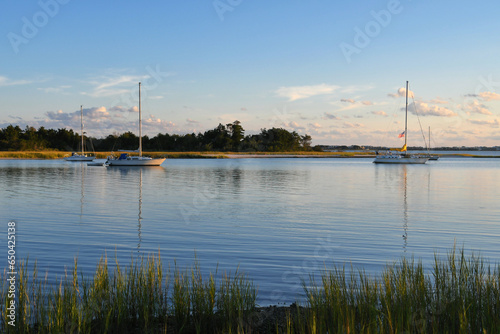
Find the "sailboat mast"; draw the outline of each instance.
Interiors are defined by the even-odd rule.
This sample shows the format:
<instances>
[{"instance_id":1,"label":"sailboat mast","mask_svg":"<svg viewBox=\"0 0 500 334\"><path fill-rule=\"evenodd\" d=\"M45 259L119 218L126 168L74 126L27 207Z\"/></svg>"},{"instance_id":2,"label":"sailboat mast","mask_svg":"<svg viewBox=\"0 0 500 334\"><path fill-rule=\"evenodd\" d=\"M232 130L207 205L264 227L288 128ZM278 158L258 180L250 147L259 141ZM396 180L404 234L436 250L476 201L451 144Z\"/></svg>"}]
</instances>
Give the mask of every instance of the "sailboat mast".
<instances>
[{"instance_id":1,"label":"sailboat mast","mask_svg":"<svg viewBox=\"0 0 500 334\"><path fill-rule=\"evenodd\" d=\"M84 153L84 147L83 144L84 146L83 134L84 136L83 129L83 107L81 104L81 154L83 157Z\"/></svg>"},{"instance_id":2,"label":"sailboat mast","mask_svg":"<svg viewBox=\"0 0 500 334\"><path fill-rule=\"evenodd\" d=\"M405 155L407 151L407 133L408 135L407 126L407 122L408 104L408 81L406 81L406 96L405 113L405 146L404 144L405 151Z\"/></svg>"},{"instance_id":3,"label":"sailboat mast","mask_svg":"<svg viewBox=\"0 0 500 334\"><path fill-rule=\"evenodd\" d=\"M141 82L139 82L139 156L142 157L142 127L141 110Z\"/></svg>"},{"instance_id":4,"label":"sailboat mast","mask_svg":"<svg viewBox=\"0 0 500 334\"><path fill-rule=\"evenodd\" d=\"M431 134L430 125L429 128L429 151L431 148Z\"/></svg>"}]
</instances>

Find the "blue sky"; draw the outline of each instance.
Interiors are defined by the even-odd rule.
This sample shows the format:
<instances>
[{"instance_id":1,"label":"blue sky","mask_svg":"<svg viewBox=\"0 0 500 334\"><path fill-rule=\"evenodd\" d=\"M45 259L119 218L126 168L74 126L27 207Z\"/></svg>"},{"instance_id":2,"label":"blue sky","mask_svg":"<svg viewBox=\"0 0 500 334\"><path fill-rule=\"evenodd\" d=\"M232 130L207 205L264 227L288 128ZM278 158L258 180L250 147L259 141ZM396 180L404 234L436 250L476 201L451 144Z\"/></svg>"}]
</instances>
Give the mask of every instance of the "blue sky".
<instances>
[{"instance_id":1,"label":"blue sky","mask_svg":"<svg viewBox=\"0 0 500 334\"><path fill-rule=\"evenodd\" d=\"M248 134L259 132L261 128L281 127L313 136L313 144L401 145L402 139L397 136L404 128L404 83L410 81L411 99L408 137L410 145L423 145L416 110L425 133L432 127L432 146L500 146L500 34L499 8L496 2L391 0L387 1L266 1L234 0L99 1L57 0L23 1L5 0L0 15L0 60L0 128L11 124L79 129L80 104L84 107L85 131L96 137L130 130L137 133L137 83L143 82L143 130L148 134L201 132L239 119Z\"/></svg>"}]
</instances>

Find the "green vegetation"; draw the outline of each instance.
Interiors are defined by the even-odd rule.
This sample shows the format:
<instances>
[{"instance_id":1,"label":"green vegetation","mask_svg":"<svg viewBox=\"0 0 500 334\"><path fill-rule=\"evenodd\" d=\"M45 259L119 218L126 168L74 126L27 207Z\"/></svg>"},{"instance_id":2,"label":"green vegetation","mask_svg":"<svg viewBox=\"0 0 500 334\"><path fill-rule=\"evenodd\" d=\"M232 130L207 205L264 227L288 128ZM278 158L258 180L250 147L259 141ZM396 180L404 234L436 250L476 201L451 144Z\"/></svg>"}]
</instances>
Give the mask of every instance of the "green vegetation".
<instances>
[{"instance_id":1,"label":"green vegetation","mask_svg":"<svg viewBox=\"0 0 500 334\"><path fill-rule=\"evenodd\" d=\"M453 248L445 262L436 256L431 275L425 273L421 262L416 263L412 260L403 259L398 263L387 267L380 278L372 278L361 270L356 274L352 267L348 274L344 267L337 267L322 274L321 283L316 283L314 279L311 287L305 287L307 295L307 307L296 311L302 314L288 326L288 332L305 333L464 333L500 333L500 265L495 270L486 265L483 259L474 255L466 257L463 250L458 255Z\"/></svg>"},{"instance_id":2,"label":"green vegetation","mask_svg":"<svg viewBox=\"0 0 500 334\"><path fill-rule=\"evenodd\" d=\"M0 158L5 159L60 159L71 154L71 152L51 151L0 151Z\"/></svg>"},{"instance_id":3,"label":"green vegetation","mask_svg":"<svg viewBox=\"0 0 500 334\"><path fill-rule=\"evenodd\" d=\"M444 260L436 256L432 270L426 274L421 262L404 259L387 267L379 277L371 277L363 271L338 267L322 272L320 284L312 276L309 284L304 283L307 300L304 306L294 305L279 313L276 307L256 308L256 289L246 276L237 269L233 274L216 272L203 276L197 260L189 270L183 271L175 267L172 275L166 274L159 256L133 260L128 268L122 268L117 262L114 271L109 271L106 257L101 260L91 281L77 275L77 260L71 273L62 277L56 287L48 287L47 278L39 280L36 263L31 278L27 272L27 261L20 264L17 278L16 327L8 326L6 320L8 302L6 273L1 277L3 284L1 295L3 316L0 323L0 331L10 333L403 333L500 333L500 264L495 269L477 255L466 256L463 250L457 253L454 248Z\"/></svg>"},{"instance_id":4,"label":"green vegetation","mask_svg":"<svg viewBox=\"0 0 500 334\"><path fill-rule=\"evenodd\" d=\"M36 263L31 278L27 271L28 263L22 261L18 269L15 327L8 325L7 306L10 302L7 291L6 272L2 277L3 287L0 295L2 302L2 316L0 324L0 331L4 333L215 333L245 332L244 318L255 308L256 289L243 273L238 270L233 273L211 274L203 278L197 261L190 270L182 271L175 267L172 282L169 274L165 275L160 257L151 256L146 259L133 260L128 268L122 268L116 260L116 268L111 272L108 268L107 257L100 260L92 280L87 280L82 277L78 277L76 260L71 274L66 273L60 280L56 287L49 287L46 275L44 280L39 279Z\"/></svg>"},{"instance_id":5,"label":"green vegetation","mask_svg":"<svg viewBox=\"0 0 500 334\"><path fill-rule=\"evenodd\" d=\"M311 151L311 138L308 134L301 136L294 131L290 132L281 128L262 129L260 134L245 136L243 127L238 120L225 125L220 124L212 130L205 131L204 133L180 135L158 134L154 137L143 136L143 151L172 151L176 152L197 151L247 152L264 151L274 152L295 151ZM62 129L55 130L42 127L37 129L27 126L24 130L17 126L10 125L0 130L0 151L39 151L43 150L68 151L80 151L81 136L72 130ZM92 144L92 148L85 151L112 151L120 149L138 149L139 138L133 132L126 132L119 135L109 135L104 138L84 138Z\"/></svg>"}]
</instances>

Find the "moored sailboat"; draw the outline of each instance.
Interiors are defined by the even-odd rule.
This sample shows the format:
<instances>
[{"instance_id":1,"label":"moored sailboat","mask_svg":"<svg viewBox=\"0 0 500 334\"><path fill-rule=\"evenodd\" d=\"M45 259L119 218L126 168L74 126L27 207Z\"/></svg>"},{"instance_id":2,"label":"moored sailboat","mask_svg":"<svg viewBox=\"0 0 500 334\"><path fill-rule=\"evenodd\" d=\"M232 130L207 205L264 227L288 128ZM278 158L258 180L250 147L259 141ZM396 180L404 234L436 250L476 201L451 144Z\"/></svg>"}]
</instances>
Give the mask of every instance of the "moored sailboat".
<instances>
[{"instance_id":1,"label":"moored sailboat","mask_svg":"<svg viewBox=\"0 0 500 334\"><path fill-rule=\"evenodd\" d=\"M424 164L428 161L429 157L408 154L407 149L407 135L408 131L407 127L408 111L408 81L406 81L406 93L405 116L405 131L400 135L404 135L405 141L403 148L398 151L402 152L394 154L390 151L383 154L377 153L374 163L397 164Z\"/></svg>"},{"instance_id":2,"label":"moored sailboat","mask_svg":"<svg viewBox=\"0 0 500 334\"><path fill-rule=\"evenodd\" d=\"M81 104L81 154L79 154L75 152L73 152L71 156L63 158L65 159L63 160L78 162L92 161L96 158L93 156L87 156L84 152L84 142L83 121L83 107Z\"/></svg>"},{"instance_id":3,"label":"moored sailboat","mask_svg":"<svg viewBox=\"0 0 500 334\"><path fill-rule=\"evenodd\" d=\"M429 144L428 148L429 152L429 160L435 161L439 159L439 156L437 155L432 155L430 154L431 146L431 130L429 125Z\"/></svg>"},{"instance_id":4,"label":"moored sailboat","mask_svg":"<svg viewBox=\"0 0 500 334\"><path fill-rule=\"evenodd\" d=\"M167 159L163 158L153 158L142 155L142 130L141 107L141 84L139 81L139 150L138 148L139 156L132 156L127 153L121 153L118 158L111 156L106 160L106 165L111 166L159 166Z\"/></svg>"}]
</instances>

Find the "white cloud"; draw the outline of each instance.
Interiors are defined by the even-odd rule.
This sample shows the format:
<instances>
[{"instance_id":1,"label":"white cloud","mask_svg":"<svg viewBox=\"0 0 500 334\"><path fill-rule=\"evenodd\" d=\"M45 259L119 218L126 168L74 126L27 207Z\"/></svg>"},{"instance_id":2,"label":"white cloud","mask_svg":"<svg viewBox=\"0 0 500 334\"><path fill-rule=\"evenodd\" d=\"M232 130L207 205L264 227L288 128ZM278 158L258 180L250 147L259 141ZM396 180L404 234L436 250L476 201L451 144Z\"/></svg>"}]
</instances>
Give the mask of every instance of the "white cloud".
<instances>
[{"instance_id":1,"label":"white cloud","mask_svg":"<svg viewBox=\"0 0 500 334\"><path fill-rule=\"evenodd\" d=\"M82 94L94 97L104 97L115 96L119 97L123 100L137 100L138 82L142 82L143 92L144 96L150 99L162 99L163 95L154 95L148 96L148 90L153 91L164 79L173 74L165 72L161 72L158 65L154 70L151 66L147 66L142 72L147 73L142 75L130 74L130 72L136 72L135 70L127 69L111 69L105 70L103 75L100 75L90 79L87 83L93 87L89 92L82 92ZM124 105L128 103L120 103Z\"/></svg>"},{"instance_id":2,"label":"white cloud","mask_svg":"<svg viewBox=\"0 0 500 334\"><path fill-rule=\"evenodd\" d=\"M317 123L310 123L308 124L311 128L318 129L322 128L322 125L316 122Z\"/></svg>"},{"instance_id":3,"label":"white cloud","mask_svg":"<svg viewBox=\"0 0 500 334\"><path fill-rule=\"evenodd\" d=\"M367 91L373 89L373 86L367 85L358 85L356 86L348 86L344 87L340 90L342 93L351 94L361 91Z\"/></svg>"},{"instance_id":4,"label":"white cloud","mask_svg":"<svg viewBox=\"0 0 500 334\"><path fill-rule=\"evenodd\" d=\"M128 109L117 106L108 109L102 106L100 107L83 108L83 114L84 130L88 135L96 137L103 137L115 132L122 133L127 131L138 132L138 122L137 115L134 111L135 107ZM43 126L47 128L71 128L79 132L80 130L80 109L70 112L63 112L62 110L45 112L45 119L34 121L28 121L25 123L37 127ZM142 121L144 134L155 135L159 133L171 132L176 126L173 122L161 119L153 115L150 115ZM134 112L133 117L124 117L126 111Z\"/></svg>"},{"instance_id":5,"label":"white cloud","mask_svg":"<svg viewBox=\"0 0 500 334\"><path fill-rule=\"evenodd\" d=\"M189 125L199 125L200 123L199 121L193 120L189 118L187 118L186 121Z\"/></svg>"},{"instance_id":6,"label":"white cloud","mask_svg":"<svg viewBox=\"0 0 500 334\"><path fill-rule=\"evenodd\" d=\"M340 88L339 86L323 84L318 85L302 86L280 87L276 92L277 95L281 97L285 97L289 99L289 101L293 101L301 99L309 98L314 96L331 94Z\"/></svg>"},{"instance_id":7,"label":"white cloud","mask_svg":"<svg viewBox=\"0 0 500 334\"><path fill-rule=\"evenodd\" d=\"M352 99L346 99L344 98L340 100L341 102L353 104L357 103L359 102ZM358 101L363 105L367 105L365 106L373 105L373 102L369 101Z\"/></svg>"},{"instance_id":8,"label":"white cloud","mask_svg":"<svg viewBox=\"0 0 500 334\"><path fill-rule=\"evenodd\" d=\"M485 101L500 100L500 94L488 91L484 91L486 92L481 92L478 94L467 94L464 96L469 97L479 98Z\"/></svg>"},{"instance_id":9,"label":"white cloud","mask_svg":"<svg viewBox=\"0 0 500 334\"><path fill-rule=\"evenodd\" d=\"M138 108L137 106L133 106L128 108L123 106L118 105L108 109L111 111L115 111L124 113L127 112L131 113L132 112L138 112Z\"/></svg>"},{"instance_id":10,"label":"white cloud","mask_svg":"<svg viewBox=\"0 0 500 334\"><path fill-rule=\"evenodd\" d=\"M343 125L344 128L360 128L364 127L364 125L360 123L356 123L344 122Z\"/></svg>"},{"instance_id":11,"label":"white cloud","mask_svg":"<svg viewBox=\"0 0 500 334\"><path fill-rule=\"evenodd\" d=\"M164 133L168 131L166 130L175 127L174 123L170 121L160 119L153 115L149 115L149 117L148 118L143 120L142 122L143 128L151 133L156 132L154 131Z\"/></svg>"},{"instance_id":12,"label":"white cloud","mask_svg":"<svg viewBox=\"0 0 500 334\"><path fill-rule=\"evenodd\" d=\"M446 104L449 102L442 99L439 97L436 98L430 101L431 103L436 104Z\"/></svg>"},{"instance_id":13,"label":"white cloud","mask_svg":"<svg viewBox=\"0 0 500 334\"><path fill-rule=\"evenodd\" d=\"M111 114L107 111L106 107L102 106L103 107L96 107L87 109L83 109L84 117L93 119L98 120L102 119L103 118L109 118Z\"/></svg>"},{"instance_id":14,"label":"white cloud","mask_svg":"<svg viewBox=\"0 0 500 334\"><path fill-rule=\"evenodd\" d=\"M32 83L35 81L23 80L12 80L5 76L0 76L0 87L9 86L23 85Z\"/></svg>"},{"instance_id":15,"label":"white cloud","mask_svg":"<svg viewBox=\"0 0 500 334\"><path fill-rule=\"evenodd\" d=\"M478 102L479 101L475 100L461 107L462 111L463 110L469 115L473 113L477 114L492 115L492 112L489 111L487 106Z\"/></svg>"},{"instance_id":16,"label":"white cloud","mask_svg":"<svg viewBox=\"0 0 500 334\"><path fill-rule=\"evenodd\" d=\"M479 93L479 97L486 101L496 100L500 100L500 94L499 94L492 92L486 91L488 92L483 92Z\"/></svg>"},{"instance_id":17,"label":"white cloud","mask_svg":"<svg viewBox=\"0 0 500 334\"><path fill-rule=\"evenodd\" d=\"M375 115L387 117L388 116L387 113L381 110L379 111L372 111L371 113Z\"/></svg>"},{"instance_id":18,"label":"white cloud","mask_svg":"<svg viewBox=\"0 0 500 334\"><path fill-rule=\"evenodd\" d=\"M81 94L88 95L94 97L105 97L125 94L129 94L133 96L137 95L137 83L145 78L144 76L122 75L115 77L102 77L96 80L92 80L90 84L95 86L91 92L85 92Z\"/></svg>"},{"instance_id":19,"label":"white cloud","mask_svg":"<svg viewBox=\"0 0 500 334\"><path fill-rule=\"evenodd\" d=\"M408 109L411 113L416 114L423 116L432 116L449 117L453 117L458 115L451 110L447 108L441 106L431 105L427 103L420 101L416 101L408 106Z\"/></svg>"},{"instance_id":20,"label":"white cloud","mask_svg":"<svg viewBox=\"0 0 500 334\"><path fill-rule=\"evenodd\" d=\"M496 128L498 128L500 124L498 119L493 119L495 120L467 120L471 123L477 125L484 125Z\"/></svg>"},{"instance_id":21,"label":"white cloud","mask_svg":"<svg viewBox=\"0 0 500 334\"><path fill-rule=\"evenodd\" d=\"M389 93L388 96L396 98L397 97L405 97L406 95L406 88L402 87L401 89L400 87L396 93ZM414 98L414 94L410 89L408 92L408 97L410 98Z\"/></svg>"},{"instance_id":22,"label":"white cloud","mask_svg":"<svg viewBox=\"0 0 500 334\"><path fill-rule=\"evenodd\" d=\"M333 114L328 112L325 112L324 115L323 119L337 120L341 119L340 118Z\"/></svg>"},{"instance_id":23,"label":"white cloud","mask_svg":"<svg viewBox=\"0 0 500 334\"><path fill-rule=\"evenodd\" d=\"M72 87L68 85L62 85L64 86L53 87L49 87L37 88L37 90L42 91L45 93L55 93L59 94L64 92L67 89Z\"/></svg>"},{"instance_id":24,"label":"white cloud","mask_svg":"<svg viewBox=\"0 0 500 334\"><path fill-rule=\"evenodd\" d=\"M144 77L138 76L123 75L116 78L109 78L106 83L105 81L96 87L96 90L102 90L106 89L110 87L114 87L125 83L126 84L138 82Z\"/></svg>"},{"instance_id":25,"label":"white cloud","mask_svg":"<svg viewBox=\"0 0 500 334\"><path fill-rule=\"evenodd\" d=\"M297 122L293 121L291 122L290 122L285 126L291 128L295 130L305 130L305 127L299 125Z\"/></svg>"}]
</instances>

